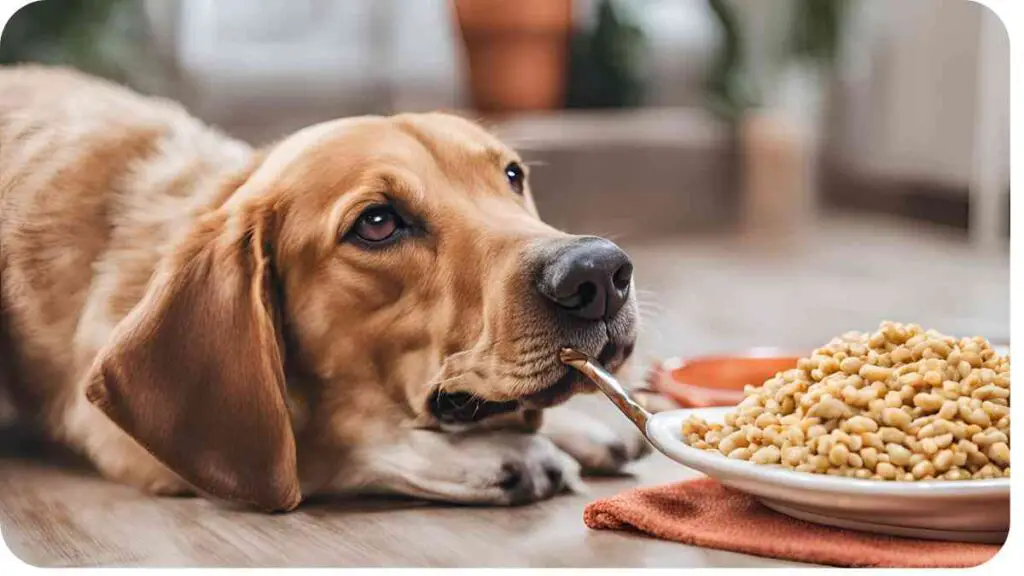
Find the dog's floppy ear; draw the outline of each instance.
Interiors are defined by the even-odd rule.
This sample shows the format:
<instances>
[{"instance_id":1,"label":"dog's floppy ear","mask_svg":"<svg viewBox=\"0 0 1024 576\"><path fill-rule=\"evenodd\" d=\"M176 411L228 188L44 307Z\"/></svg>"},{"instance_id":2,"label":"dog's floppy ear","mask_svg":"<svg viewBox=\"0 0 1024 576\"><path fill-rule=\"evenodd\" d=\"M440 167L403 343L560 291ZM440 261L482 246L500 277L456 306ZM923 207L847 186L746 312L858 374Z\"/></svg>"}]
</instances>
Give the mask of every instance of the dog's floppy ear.
<instances>
[{"instance_id":1,"label":"dog's floppy ear","mask_svg":"<svg viewBox=\"0 0 1024 576\"><path fill-rule=\"evenodd\" d=\"M301 499L297 473L295 444L286 402L281 343L274 320L275 309L271 273L266 247L269 211L252 207L220 210L204 218L154 275L143 299L117 327L111 342L99 355L90 373L86 396L114 422L173 471L200 490L218 498L253 505L268 511L291 510Z\"/></svg>"}]
</instances>

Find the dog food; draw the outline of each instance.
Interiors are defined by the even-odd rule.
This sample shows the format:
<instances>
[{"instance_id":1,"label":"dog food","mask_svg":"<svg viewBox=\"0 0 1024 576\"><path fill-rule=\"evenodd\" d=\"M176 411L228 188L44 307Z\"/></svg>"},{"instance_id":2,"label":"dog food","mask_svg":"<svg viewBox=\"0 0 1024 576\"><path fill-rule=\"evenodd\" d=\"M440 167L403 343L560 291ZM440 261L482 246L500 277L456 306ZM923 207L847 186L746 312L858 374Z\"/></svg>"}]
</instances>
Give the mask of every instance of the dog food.
<instances>
[{"instance_id":1,"label":"dog food","mask_svg":"<svg viewBox=\"0 0 1024 576\"><path fill-rule=\"evenodd\" d=\"M778 373L761 386L746 386L743 401L718 424L692 418L682 424L682 437L689 446L760 464L779 465L796 471L879 480L962 480L1010 477L1010 359L997 353L983 337L955 339L913 324L906 325L886 321L872 334L848 332L799 360L795 368Z\"/></svg>"}]
</instances>

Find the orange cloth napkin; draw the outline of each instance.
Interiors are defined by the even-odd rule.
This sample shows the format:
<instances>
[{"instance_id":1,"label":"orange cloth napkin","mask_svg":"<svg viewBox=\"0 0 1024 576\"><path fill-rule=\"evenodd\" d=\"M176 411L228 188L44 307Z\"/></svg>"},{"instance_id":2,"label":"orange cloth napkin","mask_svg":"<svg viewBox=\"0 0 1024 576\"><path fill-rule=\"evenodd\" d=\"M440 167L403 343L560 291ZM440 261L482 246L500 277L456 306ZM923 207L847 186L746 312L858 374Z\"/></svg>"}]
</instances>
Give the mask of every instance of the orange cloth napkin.
<instances>
[{"instance_id":1,"label":"orange cloth napkin","mask_svg":"<svg viewBox=\"0 0 1024 576\"><path fill-rule=\"evenodd\" d=\"M636 489L588 504L584 513L584 521L591 529L636 530L658 538L704 547L788 560L837 566L876 567L973 567L986 562L998 552L1000 545L933 541L880 535L819 525L792 518L768 509L751 496L726 488L709 477L681 483Z\"/></svg>"}]
</instances>

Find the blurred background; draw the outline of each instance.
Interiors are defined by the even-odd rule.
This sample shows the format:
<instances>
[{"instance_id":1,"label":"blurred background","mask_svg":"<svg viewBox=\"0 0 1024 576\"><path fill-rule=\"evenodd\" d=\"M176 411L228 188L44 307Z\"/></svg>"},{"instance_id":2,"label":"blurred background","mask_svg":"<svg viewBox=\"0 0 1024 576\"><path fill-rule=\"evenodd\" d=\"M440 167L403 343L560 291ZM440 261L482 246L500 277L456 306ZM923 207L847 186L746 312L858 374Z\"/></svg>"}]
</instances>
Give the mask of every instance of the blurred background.
<instances>
[{"instance_id":1,"label":"blurred background","mask_svg":"<svg viewBox=\"0 0 1024 576\"><path fill-rule=\"evenodd\" d=\"M640 369L654 359L767 345L807 350L848 329L872 329L883 319L910 321L959 335L1009 336L1009 163L1008 36L998 19L983 6L962 0L311 0L45 0L23 7L2 32L0 63L30 61L68 64L186 104L197 116L259 146L316 121L340 116L440 109L454 110L484 122L531 161L535 193L543 218L571 232L608 235L624 246L635 259L645 324L638 355Z\"/></svg>"}]
</instances>

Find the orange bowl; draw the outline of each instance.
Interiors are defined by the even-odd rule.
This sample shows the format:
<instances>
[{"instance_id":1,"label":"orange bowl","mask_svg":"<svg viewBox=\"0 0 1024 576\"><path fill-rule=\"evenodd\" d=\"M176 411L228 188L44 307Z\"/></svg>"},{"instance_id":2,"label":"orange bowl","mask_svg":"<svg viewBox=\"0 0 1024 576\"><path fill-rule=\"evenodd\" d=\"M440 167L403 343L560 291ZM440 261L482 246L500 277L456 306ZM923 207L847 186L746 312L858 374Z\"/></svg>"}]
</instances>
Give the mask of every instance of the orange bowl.
<instances>
[{"instance_id":1,"label":"orange bowl","mask_svg":"<svg viewBox=\"0 0 1024 576\"><path fill-rule=\"evenodd\" d=\"M779 372L795 368L801 355L768 348L759 348L735 355L720 355L696 357L691 359L672 358L655 366L648 375L648 382L655 391L670 398L685 408L696 408L737 405L743 398L743 387L748 384L758 386Z\"/></svg>"}]
</instances>

